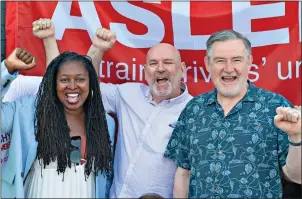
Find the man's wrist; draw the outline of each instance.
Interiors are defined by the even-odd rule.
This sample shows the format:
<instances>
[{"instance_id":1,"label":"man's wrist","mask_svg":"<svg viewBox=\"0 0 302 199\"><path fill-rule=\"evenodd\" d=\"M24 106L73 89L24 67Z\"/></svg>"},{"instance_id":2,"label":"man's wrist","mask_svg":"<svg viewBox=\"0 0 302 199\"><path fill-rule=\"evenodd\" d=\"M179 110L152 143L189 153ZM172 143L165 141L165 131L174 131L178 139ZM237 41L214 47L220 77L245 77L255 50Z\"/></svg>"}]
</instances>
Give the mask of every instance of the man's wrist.
<instances>
[{"instance_id":1,"label":"man's wrist","mask_svg":"<svg viewBox=\"0 0 302 199\"><path fill-rule=\"evenodd\" d=\"M92 43L91 47L94 53L98 53L103 54L109 49L103 49L99 47Z\"/></svg>"},{"instance_id":2,"label":"man's wrist","mask_svg":"<svg viewBox=\"0 0 302 199\"><path fill-rule=\"evenodd\" d=\"M302 145L301 144L301 133L299 134L293 134L288 136L288 139L291 145L298 146Z\"/></svg>"},{"instance_id":3,"label":"man's wrist","mask_svg":"<svg viewBox=\"0 0 302 199\"><path fill-rule=\"evenodd\" d=\"M7 70L9 73L10 74L12 75L13 74L17 71L18 70L16 70L12 67L10 65L8 61L7 60L6 58L4 61L4 65L6 66Z\"/></svg>"},{"instance_id":4,"label":"man's wrist","mask_svg":"<svg viewBox=\"0 0 302 199\"><path fill-rule=\"evenodd\" d=\"M46 44L48 44L50 42L56 41L54 34L53 36L49 36L49 37L43 39L43 43Z\"/></svg>"}]
</instances>

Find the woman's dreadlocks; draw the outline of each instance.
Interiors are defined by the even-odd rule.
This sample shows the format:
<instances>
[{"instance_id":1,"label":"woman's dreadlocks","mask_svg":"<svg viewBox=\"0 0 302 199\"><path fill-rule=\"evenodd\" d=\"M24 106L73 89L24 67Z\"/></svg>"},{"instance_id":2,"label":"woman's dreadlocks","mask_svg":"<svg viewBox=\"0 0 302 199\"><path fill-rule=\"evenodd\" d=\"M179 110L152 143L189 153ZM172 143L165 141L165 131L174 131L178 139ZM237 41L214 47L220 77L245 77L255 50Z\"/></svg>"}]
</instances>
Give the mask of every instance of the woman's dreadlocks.
<instances>
[{"instance_id":1,"label":"woman's dreadlocks","mask_svg":"<svg viewBox=\"0 0 302 199\"><path fill-rule=\"evenodd\" d=\"M64 52L54 59L49 65L43 78L37 94L35 118L35 131L36 141L38 142L37 153L38 160L43 161L44 168L52 161L57 160L57 169L58 173L64 173L67 166L71 168L70 153L71 149L70 142L70 129L67 123L63 105L58 98L56 88L56 81L59 68L66 62L75 61L82 63L83 65L89 73L89 80L90 92L84 104L86 132L86 145L87 157L85 169L85 173L88 177L92 171L104 173L108 174L111 170L112 166L112 157L110 137L109 138L107 123L99 86L99 80L90 58L73 52Z\"/></svg>"}]
</instances>

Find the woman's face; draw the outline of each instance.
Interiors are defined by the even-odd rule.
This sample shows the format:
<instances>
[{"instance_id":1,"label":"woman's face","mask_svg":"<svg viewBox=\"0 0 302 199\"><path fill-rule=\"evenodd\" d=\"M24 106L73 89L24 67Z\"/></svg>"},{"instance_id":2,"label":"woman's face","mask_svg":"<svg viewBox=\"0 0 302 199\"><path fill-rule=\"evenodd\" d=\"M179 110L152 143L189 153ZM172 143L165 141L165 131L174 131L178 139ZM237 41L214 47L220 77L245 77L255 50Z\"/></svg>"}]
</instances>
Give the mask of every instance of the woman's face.
<instances>
[{"instance_id":1,"label":"woman's face","mask_svg":"<svg viewBox=\"0 0 302 199\"><path fill-rule=\"evenodd\" d=\"M56 81L57 95L59 99L64 106L64 108L70 111L78 111L83 109L83 105L89 94L89 73L81 62L77 61L70 61L66 62L59 68Z\"/></svg>"}]
</instances>

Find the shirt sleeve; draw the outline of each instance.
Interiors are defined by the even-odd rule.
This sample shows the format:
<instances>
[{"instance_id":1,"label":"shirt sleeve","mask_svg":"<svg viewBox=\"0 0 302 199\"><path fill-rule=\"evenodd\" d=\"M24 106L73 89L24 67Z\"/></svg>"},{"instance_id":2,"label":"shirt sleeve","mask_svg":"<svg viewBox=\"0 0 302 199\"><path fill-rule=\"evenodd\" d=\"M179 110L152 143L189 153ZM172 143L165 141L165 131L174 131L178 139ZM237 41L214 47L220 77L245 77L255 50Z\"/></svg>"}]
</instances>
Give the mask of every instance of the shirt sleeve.
<instances>
[{"instance_id":1,"label":"shirt sleeve","mask_svg":"<svg viewBox=\"0 0 302 199\"><path fill-rule=\"evenodd\" d=\"M13 75L15 78L11 80L11 82L9 86L5 91L4 98L1 100L4 102L10 102L14 101L19 98L26 95L36 95L38 91L40 84L42 80L42 77L38 76L28 76L18 75L18 73L14 73ZM7 69L3 61L1 65L1 72L5 74L8 73Z\"/></svg>"},{"instance_id":2,"label":"shirt sleeve","mask_svg":"<svg viewBox=\"0 0 302 199\"><path fill-rule=\"evenodd\" d=\"M103 103L105 111L108 113L112 113L116 114L117 101L118 95L118 85L113 84L109 83L105 83L101 82L100 85L100 87L102 98Z\"/></svg>"},{"instance_id":3,"label":"shirt sleeve","mask_svg":"<svg viewBox=\"0 0 302 199\"><path fill-rule=\"evenodd\" d=\"M167 146L164 156L174 161L177 166L183 168L187 170L190 170L190 157L189 159L190 153L190 133L187 129L187 108L185 108L182 112L177 122L174 130Z\"/></svg>"},{"instance_id":4,"label":"shirt sleeve","mask_svg":"<svg viewBox=\"0 0 302 199\"><path fill-rule=\"evenodd\" d=\"M7 92L11 85L11 82L15 80L18 75L18 72L13 73L15 74L10 74L7 69L5 65L5 60L1 62L1 79L0 83L1 87L1 99L3 102L3 98Z\"/></svg>"}]
</instances>

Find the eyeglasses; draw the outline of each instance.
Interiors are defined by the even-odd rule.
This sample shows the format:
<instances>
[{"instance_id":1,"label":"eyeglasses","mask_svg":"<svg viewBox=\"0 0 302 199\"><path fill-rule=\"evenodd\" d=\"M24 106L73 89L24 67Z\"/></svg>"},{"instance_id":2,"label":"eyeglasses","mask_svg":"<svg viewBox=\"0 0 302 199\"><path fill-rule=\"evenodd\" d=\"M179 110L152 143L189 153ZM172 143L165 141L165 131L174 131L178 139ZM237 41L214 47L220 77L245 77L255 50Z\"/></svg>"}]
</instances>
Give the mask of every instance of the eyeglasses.
<instances>
[{"instance_id":1,"label":"eyeglasses","mask_svg":"<svg viewBox=\"0 0 302 199\"><path fill-rule=\"evenodd\" d=\"M81 137L79 136L73 136L75 137L71 137L71 149L72 149L70 153L70 161L74 163L80 164L81 160L81 154L80 150L81 142Z\"/></svg>"}]
</instances>

